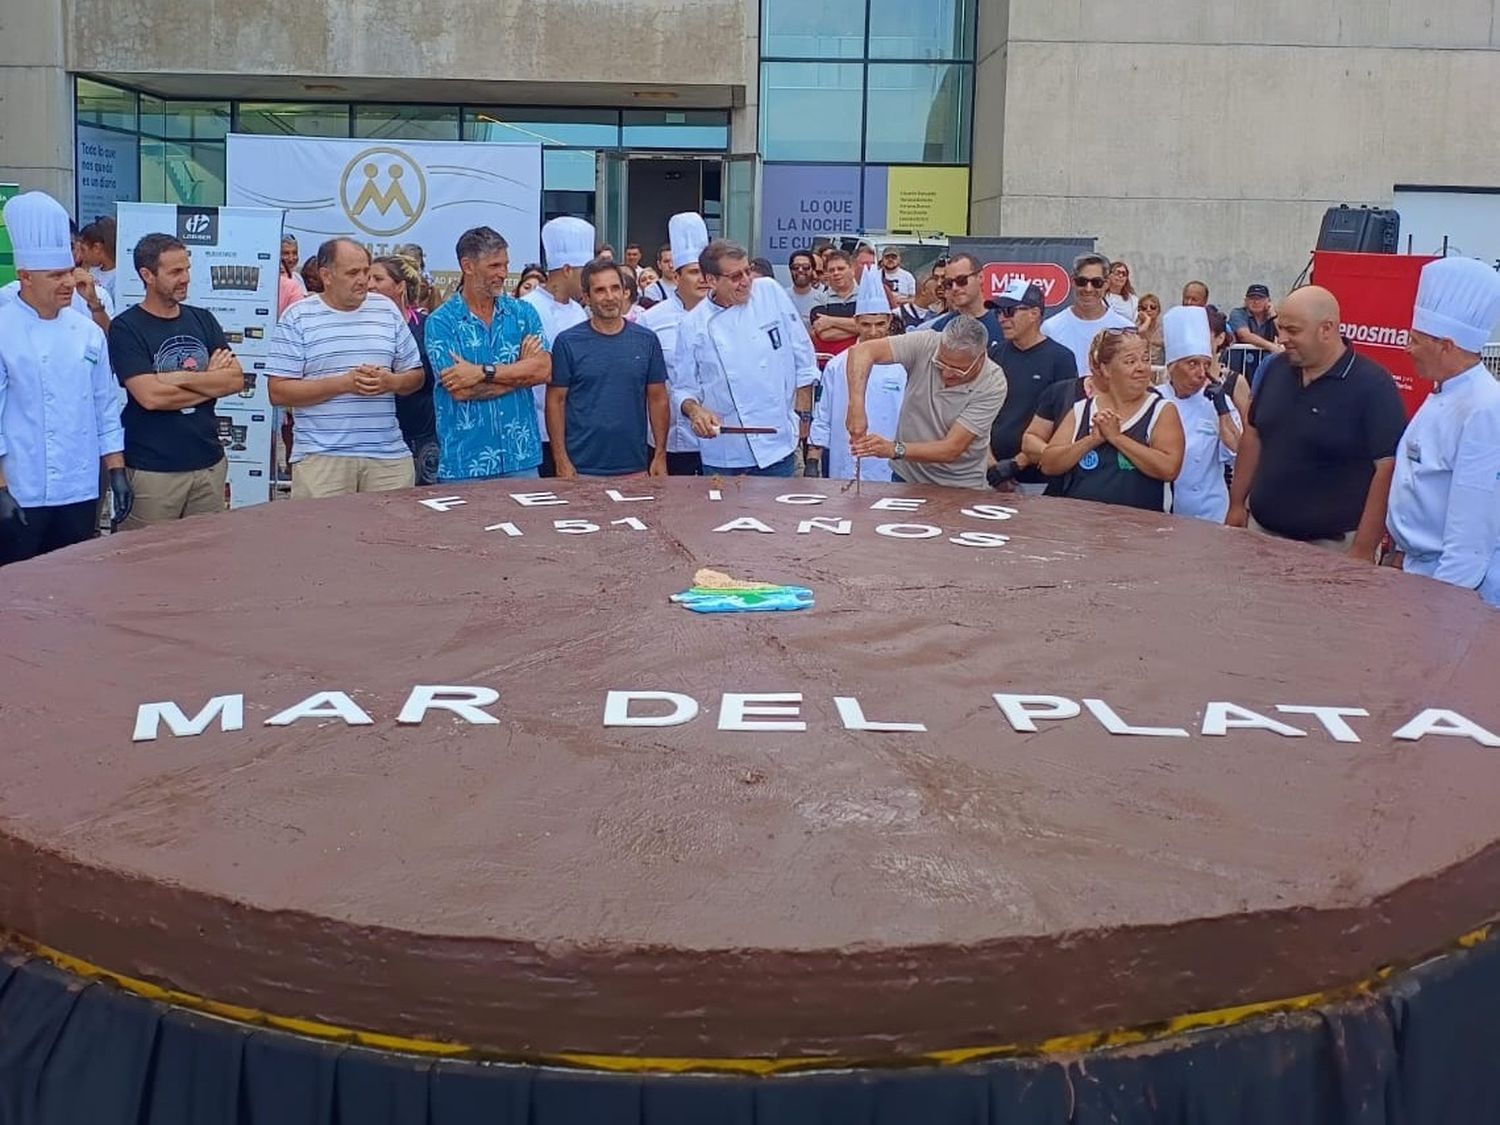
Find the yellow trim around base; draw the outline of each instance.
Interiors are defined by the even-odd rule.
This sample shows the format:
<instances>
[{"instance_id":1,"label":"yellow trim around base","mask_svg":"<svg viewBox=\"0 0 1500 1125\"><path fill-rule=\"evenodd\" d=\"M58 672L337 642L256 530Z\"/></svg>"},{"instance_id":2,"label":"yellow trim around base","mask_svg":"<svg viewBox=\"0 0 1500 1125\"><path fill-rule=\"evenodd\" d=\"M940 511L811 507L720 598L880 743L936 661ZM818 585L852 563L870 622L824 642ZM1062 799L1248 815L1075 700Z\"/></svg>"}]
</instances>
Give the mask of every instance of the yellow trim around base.
<instances>
[{"instance_id":1,"label":"yellow trim around base","mask_svg":"<svg viewBox=\"0 0 1500 1125\"><path fill-rule=\"evenodd\" d=\"M1143 1026L1065 1035L1030 1044L1011 1044L941 1050L901 1059L868 1060L827 1057L785 1058L658 1058L568 1053L508 1058L462 1044L389 1035L273 1014L192 995L107 970L16 934L0 930L0 946L15 949L83 979L110 984L137 996L249 1026L269 1028L311 1038L415 1055L472 1058L532 1065L552 1065L619 1073L716 1073L763 1077L799 1071L881 1067L952 1066L992 1059L1022 1056L1071 1056L1091 1051L1156 1042L1194 1031L1226 1028L1261 1016L1302 1011L1368 994L1397 972L1387 967L1349 986L1292 997L1186 1014ZM1492 938L1496 923L1492 922L1459 937L1449 951L1472 948Z\"/></svg>"}]
</instances>

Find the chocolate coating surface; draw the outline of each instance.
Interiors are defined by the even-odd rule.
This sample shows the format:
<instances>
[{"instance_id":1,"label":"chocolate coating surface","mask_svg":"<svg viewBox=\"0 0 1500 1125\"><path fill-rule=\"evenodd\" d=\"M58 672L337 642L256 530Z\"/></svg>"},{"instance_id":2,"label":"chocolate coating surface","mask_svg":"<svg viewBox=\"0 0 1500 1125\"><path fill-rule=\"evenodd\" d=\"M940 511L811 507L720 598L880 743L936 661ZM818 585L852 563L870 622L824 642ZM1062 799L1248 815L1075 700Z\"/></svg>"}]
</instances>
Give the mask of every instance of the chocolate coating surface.
<instances>
[{"instance_id":1,"label":"chocolate coating surface","mask_svg":"<svg viewBox=\"0 0 1500 1125\"><path fill-rule=\"evenodd\" d=\"M228 1003L396 1035L448 1039L523 1058L570 1052L706 1058L758 1056L888 1059L942 1049L1016 1043L1336 987L1427 954L1495 913L1500 897L1500 753L1463 738L1390 738L1424 707L1446 707L1499 730L1500 623L1469 593L1314 550L1191 521L1070 501L1017 498L1005 523L963 515L984 494L868 484L858 498L834 482L729 480L715 504L703 479L616 483L653 502L612 503L605 482L514 482L277 505L105 539L0 572L0 927L113 970ZM814 589L810 612L708 617L667 604L701 566ZM1102 699L1132 724L1187 728L1190 738L1112 736L1088 713L1017 734L994 704L994 691ZM210 696L244 692L245 730L131 742L138 705L170 698L192 716ZM468 725L440 711L413 727L394 721L414 684L488 685L501 691L497 725ZM798 692L805 733L719 731L721 693ZM609 689L686 692L703 710L682 727L604 728ZM271 715L325 689L347 691L375 722L262 725ZM1224 699L1298 725L1303 739L1254 730L1199 736L1205 704ZM1276 704L1364 706L1359 744L1338 743L1308 716L1277 715ZM924 734L845 730L833 697L856 697L870 721L926 723ZM903 541L876 534L877 524L932 524L942 537ZM796 531L812 517L852 519L851 535ZM870 510L880 496L926 497L919 513ZM520 507L510 495L551 488L568 506ZM989 550L949 542L965 530L1012 536ZM763 519L776 533L711 530L741 515ZM554 519L593 520L598 534L558 534ZM823 492L821 506L776 503L787 492ZM441 514L417 503L440 495L468 501Z\"/></svg>"}]
</instances>

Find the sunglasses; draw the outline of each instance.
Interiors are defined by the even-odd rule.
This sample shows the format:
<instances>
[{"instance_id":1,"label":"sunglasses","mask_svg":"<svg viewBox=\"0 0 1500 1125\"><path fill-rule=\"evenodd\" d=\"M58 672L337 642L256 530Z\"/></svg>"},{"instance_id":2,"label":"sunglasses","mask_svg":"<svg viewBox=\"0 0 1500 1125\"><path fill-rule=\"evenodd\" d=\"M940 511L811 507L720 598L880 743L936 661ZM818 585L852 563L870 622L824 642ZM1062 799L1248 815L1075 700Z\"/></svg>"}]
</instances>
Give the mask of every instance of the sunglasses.
<instances>
[{"instance_id":1,"label":"sunglasses","mask_svg":"<svg viewBox=\"0 0 1500 1125\"><path fill-rule=\"evenodd\" d=\"M750 269L746 268L730 273L719 275L722 279L732 284L737 284L748 278L755 276Z\"/></svg>"},{"instance_id":2,"label":"sunglasses","mask_svg":"<svg viewBox=\"0 0 1500 1125\"><path fill-rule=\"evenodd\" d=\"M1107 285L1107 280L1103 277L1084 277L1075 275L1072 279L1074 285L1078 288L1087 288L1102 289Z\"/></svg>"},{"instance_id":3,"label":"sunglasses","mask_svg":"<svg viewBox=\"0 0 1500 1125\"><path fill-rule=\"evenodd\" d=\"M1007 307L1001 306L996 309L998 316L1006 319L1013 318L1020 313L1028 310L1032 306L1016 305ZM1036 311L1041 312L1038 308Z\"/></svg>"},{"instance_id":4,"label":"sunglasses","mask_svg":"<svg viewBox=\"0 0 1500 1125\"><path fill-rule=\"evenodd\" d=\"M977 273L973 272L965 274L952 276L944 279L941 284L947 288L956 288L964 286L973 278L977 276Z\"/></svg>"},{"instance_id":5,"label":"sunglasses","mask_svg":"<svg viewBox=\"0 0 1500 1125\"><path fill-rule=\"evenodd\" d=\"M1114 327L1102 329L1099 334L1113 337L1128 336L1139 336L1138 328L1132 327Z\"/></svg>"}]
</instances>

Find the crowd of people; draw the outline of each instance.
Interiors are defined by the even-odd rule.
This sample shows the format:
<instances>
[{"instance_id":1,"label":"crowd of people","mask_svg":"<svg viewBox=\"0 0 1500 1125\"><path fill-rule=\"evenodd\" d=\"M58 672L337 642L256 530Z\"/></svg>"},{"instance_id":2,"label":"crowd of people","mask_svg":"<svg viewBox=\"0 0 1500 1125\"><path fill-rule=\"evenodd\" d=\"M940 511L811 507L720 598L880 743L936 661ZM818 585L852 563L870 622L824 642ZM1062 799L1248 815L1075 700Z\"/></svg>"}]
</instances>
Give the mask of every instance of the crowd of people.
<instances>
[{"instance_id":1,"label":"crowd of people","mask_svg":"<svg viewBox=\"0 0 1500 1125\"><path fill-rule=\"evenodd\" d=\"M544 262L513 274L507 241L489 226L466 231L455 246L459 283L444 297L414 245L376 260L353 238L331 238L304 262L294 239L283 242L279 318L268 347L269 400L286 413L294 499L479 480L622 475L819 476L1029 493L1163 512L1325 546L1465 585L1500 606L1500 387L1478 355L1500 313L1500 276L1479 262L1446 258L1424 268L1409 348L1416 370L1436 390L1409 426L1392 376L1342 338L1336 297L1315 285L1292 290L1273 309L1268 286L1249 285L1242 306L1221 315L1202 281L1185 284L1176 307L1135 291L1129 264L1088 252L1072 263L1072 303L1049 314L1042 287L1021 281L987 295L982 262L962 251L939 259L920 279L904 268L899 249L813 247L790 255L788 286L741 245L710 237L701 215L676 214L651 265L633 243L619 262L583 219L556 217L542 228ZM94 273L82 268L64 209L38 192L5 205L21 278L0 316L0 563L29 557L92 535L103 491L122 529L223 509L224 460L214 427L214 401L239 390L245 376L213 315L185 303L192 264L186 246L166 233L141 238L132 255L147 296L117 316L105 304L114 264L80 231Z\"/></svg>"}]
</instances>

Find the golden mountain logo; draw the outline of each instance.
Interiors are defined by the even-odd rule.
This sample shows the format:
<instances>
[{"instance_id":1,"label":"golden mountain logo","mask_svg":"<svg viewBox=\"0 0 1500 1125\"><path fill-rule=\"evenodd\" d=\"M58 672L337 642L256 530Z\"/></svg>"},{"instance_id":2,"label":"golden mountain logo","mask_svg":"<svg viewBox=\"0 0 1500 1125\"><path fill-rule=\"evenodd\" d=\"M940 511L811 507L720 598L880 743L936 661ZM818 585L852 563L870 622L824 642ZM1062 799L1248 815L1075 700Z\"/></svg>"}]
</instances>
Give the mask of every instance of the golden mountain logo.
<instances>
[{"instance_id":1,"label":"golden mountain logo","mask_svg":"<svg viewBox=\"0 0 1500 1125\"><path fill-rule=\"evenodd\" d=\"M414 225L425 209L427 198L427 187L424 174L418 163L397 147L371 147L359 153L346 165L340 180L340 200L345 214L354 226L369 235L386 238L402 233Z\"/></svg>"}]
</instances>

